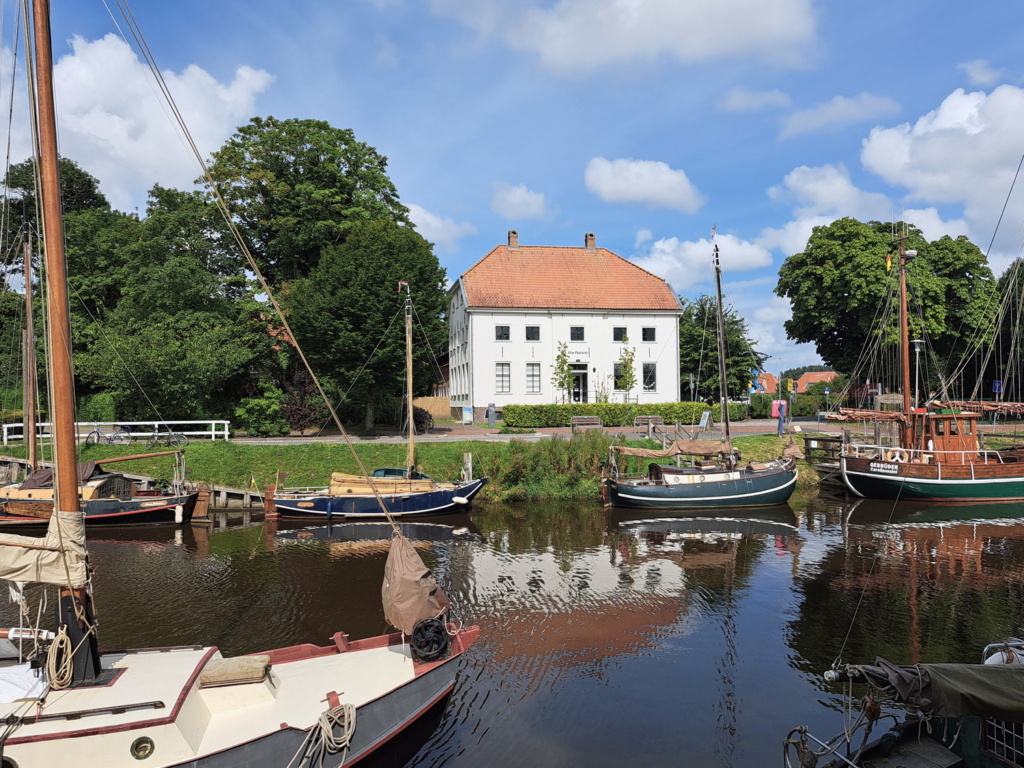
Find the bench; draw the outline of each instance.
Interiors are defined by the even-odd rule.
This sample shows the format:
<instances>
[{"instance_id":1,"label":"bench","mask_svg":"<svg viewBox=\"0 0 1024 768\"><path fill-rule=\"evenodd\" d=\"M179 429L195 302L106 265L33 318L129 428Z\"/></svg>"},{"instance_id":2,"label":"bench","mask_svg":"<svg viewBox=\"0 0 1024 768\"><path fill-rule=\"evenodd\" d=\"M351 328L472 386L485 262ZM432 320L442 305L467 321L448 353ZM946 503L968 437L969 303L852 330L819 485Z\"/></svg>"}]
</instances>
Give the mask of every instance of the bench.
<instances>
[{"instance_id":1,"label":"bench","mask_svg":"<svg viewBox=\"0 0 1024 768\"><path fill-rule=\"evenodd\" d=\"M642 415L634 418L634 430L639 433L642 429L648 432L657 427L664 428L664 421L662 416L656 415Z\"/></svg>"},{"instance_id":2,"label":"bench","mask_svg":"<svg viewBox=\"0 0 1024 768\"><path fill-rule=\"evenodd\" d=\"M603 424L599 416L572 416L570 422L571 432L576 432L577 430L591 428L603 429Z\"/></svg>"}]
</instances>

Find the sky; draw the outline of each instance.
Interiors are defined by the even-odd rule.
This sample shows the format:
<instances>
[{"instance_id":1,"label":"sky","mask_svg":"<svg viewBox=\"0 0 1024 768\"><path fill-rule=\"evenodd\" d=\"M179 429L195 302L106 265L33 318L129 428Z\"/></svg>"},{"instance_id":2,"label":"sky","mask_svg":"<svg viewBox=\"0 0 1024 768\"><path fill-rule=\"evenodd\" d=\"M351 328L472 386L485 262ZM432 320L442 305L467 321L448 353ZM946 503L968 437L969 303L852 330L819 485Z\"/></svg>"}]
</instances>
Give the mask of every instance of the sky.
<instances>
[{"instance_id":1,"label":"sky","mask_svg":"<svg viewBox=\"0 0 1024 768\"><path fill-rule=\"evenodd\" d=\"M786 340L789 303L773 293L785 257L802 251L813 228L843 216L882 221L905 218L930 238L965 235L987 252L996 275L1018 254L1024 190L1011 190L1024 150L1024 4L1001 2L801 0L296 0L287 3L258 0L142 2L131 9L203 155L207 157L253 115L322 120L347 129L387 157L389 174L420 233L430 241L452 281L516 229L523 245L582 246L585 236L665 279L686 299L713 292L710 235L716 228L728 300L773 370L821 362L812 346ZM119 27L99 0L51 0L60 151L94 175L114 208L144 213L147 190L155 183L190 190L198 174ZM0 87L6 108L10 97L15 18L4 4ZM4 126L13 163L29 156L26 126ZM24 85L15 88L13 112L22 115Z\"/></svg>"}]
</instances>

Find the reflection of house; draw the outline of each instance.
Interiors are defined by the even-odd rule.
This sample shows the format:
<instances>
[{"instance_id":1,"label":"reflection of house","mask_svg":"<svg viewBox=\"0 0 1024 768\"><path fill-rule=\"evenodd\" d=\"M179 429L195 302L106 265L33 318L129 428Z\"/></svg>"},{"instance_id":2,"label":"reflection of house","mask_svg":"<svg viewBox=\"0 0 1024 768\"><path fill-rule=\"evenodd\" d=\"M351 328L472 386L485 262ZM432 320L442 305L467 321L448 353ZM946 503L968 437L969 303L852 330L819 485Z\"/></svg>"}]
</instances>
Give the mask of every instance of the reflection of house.
<instances>
[{"instance_id":1,"label":"reflection of house","mask_svg":"<svg viewBox=\"0 0 1024 768\"><path fill-rule=\"evenodd\" d=\"M825 371L823 372L806 372L800 376L796 383L796 394L802 394L806 393L807 389L814 384L825 382L830 382L840 374L834 371Z\"/></svg>"},{"instance_id":2,"label":"reflection of house","mask_svg":"<svg viewBox=\"0 0 1024 768\"><path fill-rule=\"evenodd\" d=\"M487 404L548 404L566 397L577 402L614 401L665 402L679 399L678 319L681 306L668 283L608 250L596 247L593 233L586 235L583 247L519 246L518 233L510 230L507 245L498 245L462 275L449 290L450 368L451 408L473 407L475 420L482 418ZM622 350L627 346L635 351L634 366L636 385L627 392L615 390L613 378ZM569 394L555 391L552 380L560 343L565 343L574 383Z\"/></svg>"}]
</instances>

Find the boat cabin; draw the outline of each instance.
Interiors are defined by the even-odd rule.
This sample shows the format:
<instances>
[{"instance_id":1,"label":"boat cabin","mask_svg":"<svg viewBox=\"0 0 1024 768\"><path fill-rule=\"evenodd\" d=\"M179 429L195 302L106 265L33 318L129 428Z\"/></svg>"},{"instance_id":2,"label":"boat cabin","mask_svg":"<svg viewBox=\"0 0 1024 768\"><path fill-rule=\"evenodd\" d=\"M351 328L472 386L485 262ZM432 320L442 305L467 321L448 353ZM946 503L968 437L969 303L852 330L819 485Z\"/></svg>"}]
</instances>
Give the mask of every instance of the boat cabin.
<instances>
[{"instance_id":1,"label":"boat cabin","mask_svg":"<svg viewBox=\"0 0 1024 768\"><path fill-rule=\"evenodd\" d=\"M908 442L912 452L912 459L922 463L964 464L971 463L978 459L977 421L980 417L979 413L963 412L926 412L921 410L913 412L911 423L911 438Z\"/></svg>"}]
</instances>

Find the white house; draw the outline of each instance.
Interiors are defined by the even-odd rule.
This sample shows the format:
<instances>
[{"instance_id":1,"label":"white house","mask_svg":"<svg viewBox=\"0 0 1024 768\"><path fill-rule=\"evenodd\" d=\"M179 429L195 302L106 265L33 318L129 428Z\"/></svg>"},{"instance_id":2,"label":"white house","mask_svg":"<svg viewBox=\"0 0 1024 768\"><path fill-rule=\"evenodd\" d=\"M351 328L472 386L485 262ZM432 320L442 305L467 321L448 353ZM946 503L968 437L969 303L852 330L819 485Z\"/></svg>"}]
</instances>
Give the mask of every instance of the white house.
<instances>
[{"instance_id":1,"label":"white house","mask_svg":"<svg viewBox=\"0 0 1024 768\"><path fill-rule=\"evenodd\" d=\"M487 405L559 403L567 394L555 391L552 381L559 342L566 342L575 383L568 397L577 402L613 401L664 402L678 400L680 389L678 320L682 308L668 283L608 250L596 247L594 234L586 234L584 247L519 246L517 231L509 231L508 245L499 245L459 277L449 290L450 356L450 400L454 413L472 407L475 421L483 418ZM634 370L637 386L628 392L615 390L615 369L625 345L634 350Z\"/></svg>"}]
</instances>

